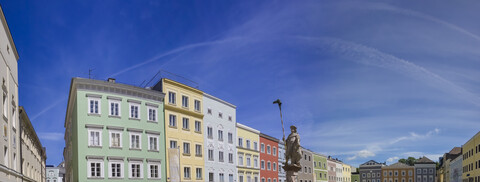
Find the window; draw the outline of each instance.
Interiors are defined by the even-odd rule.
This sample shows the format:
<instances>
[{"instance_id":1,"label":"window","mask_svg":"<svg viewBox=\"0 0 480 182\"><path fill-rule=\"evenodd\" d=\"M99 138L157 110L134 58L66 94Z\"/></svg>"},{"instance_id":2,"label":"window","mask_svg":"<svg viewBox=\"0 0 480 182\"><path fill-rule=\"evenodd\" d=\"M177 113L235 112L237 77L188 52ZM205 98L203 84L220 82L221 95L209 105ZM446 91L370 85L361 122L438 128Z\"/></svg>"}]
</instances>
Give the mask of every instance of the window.
<instances>
[{"instance_id":1,"label":"window","mask_svg":"<svg viewBox=\"0 0 480 182\"><path fill-rule=\"evenodd\" d=\"M233 153L229 153L228 155L229 163L233 163Z\"/></svg>"},{"instance_id":2,"label":"window","mask_svg":"<svg viewBox=\"0 0 480 182\"><path fill-rule=\"evenodd\" d=\"M232 116L228 116L228 121L232 121Z\"/></svg>"},{"instance_id":3,"label":"window","mask_svg":"<svg viewBox=\"0 0 480 182\"><path fill-rule=\"evenodd\" d=\"M244 182L244 180L242 179L244 179L243 175L240 174L239 177L239 182Z\"/></svg>"},{"instance_id":4,"label":"window","mask_svg":"<svg viewBox=\"0 0 480 182\"><path fill-rule=\"evenodd\" d=\"M202 179L202 168L196 168L196 179Z\"/></svg>"},{"instance_id":5,"label":"window","mask_svg":"<svg viewBox=\"0 0 480 182\"><path fill-rule=\"evenodd\" d=\"M196 156L202 156L202 149L201 145L197 144L195 145L196 151Z\"/></svg>"},{"instance_id":6,"label":"window","mask_svg":"<svg viewBox=\"0 0 480 182\"><path fill-rule=\"evenodd\" d=\"M246 148L248 149L252 148L250 146L250 140L246 140Z\"/></svg>"},{"instance_id":7,"label":"window","mask_svg":"<svg viewBox=\"0 0 480 182\"><path fill-rule=\"evenodd\" d=\"M219 118L223 118L223 113L221 112L219 112L218 115Z\"/></svg>"},{"instance_id":8,"label":"window","mask_svg":"<svg viewBox=\"0 0 480 182\"><path fill-rule=\"evenodd\" d=\"M183 129L188 130L189 130L189 119L184 117L183 120Z\"/></svg>"},{"instance_id":9,"label":"window","mask_svg":"<svg viewBox=\"0 0 480 182\"><path fill-rule=\"evenodd\" d=\"M225 181L224 178L224 174L223 173L219 173L219 180L220 182L224 182Z\"/></svg>"},{"instance_id":10,"label":"window","mask_svg":"<svg viewBox=\"0 0 480 182\"><path fill-rule=\"evenodd\" d=\"M211 127L207 127L207 135L209 139L213 139L213 128Z\"/></svg>"},{"instance_id":11,"label":"window","mask_svg":"<svg viewBox=\"0 0 480 182\"><path fill-rule=\"evenodd\" d=\"M194 110L196 111L200 111L200 101L198 100L194 100Z\"/></svg>"},{"instance_id":12,"label":"window","mask_svg":"<svg viewBox=\"0 0 480 182\"><path fill-rule=\"evenodd\" d=\"M13 157L13 169L16 170L17 168L17 163L16 165L17 159L16 160L16 155L14 152Z\"/></svg>"},{"instance_id":13,"label":"window","mask_svg":"<svg viewBox=\"0 0 480 182\"><path fill-rule=\"evenodd\" d=\"M135 103L130 103L130 118L138 119L140 118L139 115L139 104Z\"/></svg>"},{"instance_id":14,"label":"window","mask_svg":"<svg viewBox=\"0 0 480 182\"><path fill-rule=\"evenodd\" d=\"M265 169L265 161L262 160L260 164L261 168L261 169Z\"/></svg>"},{"instance_id":15,"label":"window","mask_svg":"<svg viewBox=\"0 0 480 182\"><path fill-rule=\"evenodd\" d=\"M417 174L423 174L421 172L422 170L421 169L417 169Z\"/></svg>"},{"instance_id":16,"label":"window","mask_svg":"<svg viewBox=\"0 0 480 182\"><path fill-rule=\"evenodd\" d=\"M142 167L142 163L140 162L130 162L129 165L130 176L128 177L133 178L141 178L143 177L142 173L143 171Z\"/></svg>"},{"instance_id":17,"label":"window","mask_svg":"<svg viewBox=\"0 0 480 182\"><path fill-rule=\"evenodd\" d=\"M110 111L109 114L111 116L120 116L120 101L114 100L110 100L109 103L110 101L109 108L110 106L109 111Z\"/></svg>"},{"instance_id":18,"label":"window","mask_svg":"<svg viewBox=\"0 0 480 182\"><path fill-rule=\"evenodd\" d=\"M101 137L101 131L100 129L96 130L91 129L87 132L89 132L89 146L101 147L100 146L102 145L101 140L102 140Z\"/></svg>"},{"instance_id":19,"label":"window","mask_svg":"<svg viewBox=\"0 0 480 182\"><path fill-rule=\"evenodd\" d=\"M275 157L277 152L276 148L277 147L273 147L272 153Z\"/></svg>"},{"instance_id":20,"label":"window","mask_svg":"<svg viewBox=\"0 0 480 182\"><path fill-rule=\"evenodd\" d=\"M9 167L7 166L9 166L8 163L9 165L8 158L9 160L8 155L8 147L4 147L4 162L5 166Z\"/></svg>"},{"instance_id":21,"label":"window","mask_svg":"<svg viewBox=\"0 0 480 182\"><path fill-rule=\"evenodd\" d=\"M148 135L149 141L149 150L156 151L160 150L159 149L158 147L159 143L158 144L159 140L159 136L154 135L150 135L149 137Z\"/></svg>"},{"instance_id":22,"label":"window","mask_svg":"<svg viewBox=\"0 0 480 182\"><path fill-rule=\"evenodd\" d=\"M208 149L208 159L211 161L215 160L214 159L214 154L213 149Z\"/></svg>"},{"instance_id":23,"label":"window","mask_svg":"<svg viewBox=\"0 0 480 182\"><path fill-rule=\"evenodd\" d=\"M219 162L224 162L224 152L223 151L219 151Z\"/></svg>"},{"instance_id":24,"label":"window","mask_svg":"<svg viewBox=\"0 0 480 182\"><path fill-rule=\"evenodd\" d=\"M271 146L269 145L267 145L267 154L271 154Z\"/></svg>"},{"instance_id":25,"label":"window","mask_svg":"<svg viewBox=\"0 0 480 182\"><path fill-rule=\"evenodd\" d=\"M253 142L254 150L257 151L258 151L258 146L257 142Z\"/></svg>"},{"instance_id":26,"label":"window","mask_svg":"<svg viewBox=\"0 0 480 182\"><path fill-rule=\"evenodd\" d=\"M16 126L16 118L17 120L16 112L16 108L13 104L12 109L12 127L15 128ZM14 139L16 138L14 137L13 137Z\"/></svg>"},{"instance_id":27,"label":"window","mask_svg":"<svg viewBox=\"0 0 480 182\"><path fill-rule=\"evenodd\" d=\"M184 142L183 145L183 153L186 154L190 154L190 143Z\"/></svg>"},{"instance_id":28,"label":"window","mask_svg":"<svg viewBox=\"0 0 480 182\"><path fill-rule=\"evenodd\" d=\"M239 147L243 147L243 139L242 138L238 138L238 143Z\"/></svg>"},{"instance_id":29,"label":"window","mask_svg":"<svg viewBox=\"0 0 480 182\"><path fill-rule=\"evenodd\" d=\"M398 176L398 171L395 171L394 174L394 176Z\"/></svg>"},{"instance_id":30,"label":"window","mask_svg":"<svg viewBox=\"0 0 480 182\"><path fill-rule=\"evenodd\" d=\"M404 171L402 171L402 176L405 176L406 174L406 172Z\"/></svg>"},{"instance_id":31,"label":"window","mask_svg":"<svg viewBox=\"0 0 480 182\"><path fill-rule=\"evenodd\" d=\"M233 134L229 132L228 135L228 143L233 143Z\"/></svg>"},{"instance_id":32,"label":"window","mask_svg":"<svg viewBox=\"0 0 480 182\"><path fill-rule=\"evenodd\" d=\"M258 156L254 156L254 168L258 168Z\"/></svg>"},{"instance_id":33,"label":"window","mask_svg":"<svg viewBox=\"0 0 480 182\"><path fill-rule=\"evenodd\" d=\"M195 132L201 132L201 122L199 121L195 121Z\"/></svg>"},{"instance_id":34,"label":"window","mask_svg":"<svg viewBox=\"0 0 480 182\"><path fill-rule=\"evenodd\" d=\"M122 140L121 142L122 134L121 136L122 132L120 131L111 131L110 134L110 147L117 148L123 147L122 146Z\"/></svg>"},{"instance_id":35,"label":"window","mask_svg":"<svg viewBox=\"0 0 480 182\"><path fill-rule=\"evenodd\" d=\"M88 98L89 106L89 112L87 113L94 114L100 114L100 107L99 109L100 103L100 98L94 98L90 97ZM6 106L4 102L4 107L6 107ZM4 101L5 102L5 98Z\"/></svg>"},{"instance_id":36,"label":"window","mask_svg":"<svg viewBox=\"0 0 480 182\"><path fill-rule=\"evenodd\" d=\"M218 139L219 141L223 141L223 131L222 130L218 130Z\"/></svg>"},{"instance_id":37,"label":"window","mask_svg":"<svg viewBox=\"0 0 480 182\"><path fill-rule=\"evenodd\" d=\"M252 156L248 155L246 157L246 163L247 165L245 166L250 167L251 165L251 157Z\"/></svg>"},{"instance_id":38,"label":"window","mask_svg":"<svg viewBox=\"0 0 480 182\"><path fill-rule=\"evenodd\" d=\"M89 170L87 176L87 177L92 178L102 178L103 176L103 161L99 160L88 160L87 163L88 167L89 165Z\"/></svg>"},{"instance_id":39,"label":"window","mask_svg":"<svg viewBox=\"0 0 480 182\"><path fill-rule=\"evenodd\" d=\"M4 108L3 112L3 116L6 118L7 118L8 110L7 98L8 98L6 93L4 91L3 96L3 110ZM89 112L90 114L90 109Z\"/></svg>"},{"instance_id":40,"label":"window","mask_svg":"<svg viewBox=\"0 0 480 182\"><path fill-rule=\"evenodd\" d=\"M157 120L157 109L152 107L148 107L148 121L152 121L156 122Z\"/></svg>"},{"instance_id":41,"label":"window","mask_svg":"<svg viewBox=\"0 0 480 182\"><path fill-rule=\"evenodd\" d=\"M267 170L271 170L271 162L269 160L267 163Z\"/></svg>"},{"instance_id":42,"label":"window","mask_svg":"<svg viewBox=\"0 0 480 182\"><path fill-rule=\"evenodd\" d=\"M174 127L176 127L177 126L176 121L176 115L174 115L170 114L169 117L169 126Z\"/></svg>"},{"instance_id":43,"label":"window","mask_svg":"<svg viewBox=\"0 0 480 182\"><path fill-rule=\"evenodd\" d=\"M209 180L208 178L209 182L214 182L214 173L209 173Z\"/></svg>"},{"instance_id":44,"label":"window","mask_svg":"<svg viewBox=\"0 0 480 182\"><path fill-rule=\"evenodd\" d=\"M175 141L171 140L170 143L170 148L177 148L177 141Z\"/></svg>"},{"instance_id":45,"label":"window","mask_svg":"<svg viewBox=\"0 0 480 182\"><path fill-rule=\"evenodd\" d=\"M233 182L233 174L229 174L229 182Z\"/></svg>"},{"instance_id":46,"label":"window","mask_svg":"<svg viewBox=\"0 0 480 182\"><path fill-rule=\"evenodd\" d=\"M261 152L264 153L265 151L265 147L264 143L261 143L260 148Z\"/></svg>"},{"instance_id":47,"label":"window","mask_svg":"<svg viewBox=\"0 0 480 182\"><path fill-rule=\"evenodd\" d=\"M243 155L241 154L239 154L238 159L238 164L239 166L243 166Z\"/></svg>"},{"instance_id":48,"label":"window","mask_svg":"<svg viewBox=\"0 0 480 182\"><path fill-rule=\"evenodd\" d=\"M182 106L184 107L188 107L188 97L186 96L182 96Z\"/></svg>"},{"instance_id":49,"label":"window","mask_svg":"<svg viewBox=\"0 0 480 182\"><path fill-rule=\"evenodd\" d=\"M184 178L190 179L190 175L191 177L190 172L190 167L184 167Z\"/></svg>"},{"instance_id":50,"label":"window","mask_svg":"<svg viewBox=\"0 0 480 182\"><path fill-rule=\"evenodd\" d=\"M169 92L168 96L169 94L169 103L172 104L176 104L176 93L172 92Z\"/></svg>"},{"instance_id":51,"label":"window","mask_svg":"<svg viewBox=\"0 0 480 182\"><path fill-rule=\"evenodd\" d=\"M140 137L141 137L140 133L130 133L130 149L142 149L140 148L141 146L141 141Z\"/></svg>"},{"instance_id":52,"label":"window","mask_svg":"<svg viewBox=\"0 0 480 182\"><path fill-rule=\"evenodd\" d=\"M273 162L273 171L276 171L276 164L277 163Z\"/></svg>"},{"instance_id":53,"label":"window","mask_svg":"<svg viewBox=\"0 0 480 182\"><path fill-rule=\"evenodd\" d=\"M208 114L212 114L212 110L209 108L208 107L207 112Z\"/></svg>"},{"instance_id":54,"label":"window","mask_svg":"<svg viewBox=\"0 0 480 182\"><path fill-rule=\"evenodd\" d=\"M123 161L112 161L110 162L109 163L109 177L112 178L122 178L123 176Z\"/></svg>"},{"instance_id":55,"label":"window","mask_svg":"<svg viewBox=\"0 0 480 182\"><path fill-rule=\"evenodd\" d=\"M160 164L156 163L151 163L153 164L148 164L149 168L149 169L148 173L149 171L148 177L151 179L160 179L161 177L160 170L161 172L160 168Z\"/></svg>"},{"instance_id":56,"label":"window","mask_svg":"<svg viewBox=\"0 0 480 182\"><path fill-rule=\"evenodd\" d=\"M408 171L408 175L411 176L412 176L413 171L412 173L412 171Z\"/></svg>"}]
</instances>

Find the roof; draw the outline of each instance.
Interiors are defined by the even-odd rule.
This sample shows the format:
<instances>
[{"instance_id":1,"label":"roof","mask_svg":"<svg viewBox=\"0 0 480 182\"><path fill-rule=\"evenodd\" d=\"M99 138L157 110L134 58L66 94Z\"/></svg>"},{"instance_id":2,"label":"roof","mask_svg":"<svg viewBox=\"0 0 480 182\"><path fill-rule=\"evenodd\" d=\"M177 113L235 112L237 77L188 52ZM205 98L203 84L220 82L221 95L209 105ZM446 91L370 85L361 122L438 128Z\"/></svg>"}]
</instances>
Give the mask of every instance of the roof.
<instances>
[{"instance_id":1,"label":"roof","mask_svg":"<svg viewBox=\"0 0 480 182\"><path fill-rule=\"evenodd\" d=\"M421 163L426 164L435 163L435 162L424 156L423 157L419 159L414 163L419 164L423 164Z\"/></svg>"},{"instance_id":2,"label":"roof","mask_svg":"<svg viewBox=\"0 0 480 182\"><path fill-rule=\"evenodd\" d=\"M205 98L206 97L219 102L224 104L235 109L236 109L236 106L228 102L216 97L211 95L204 92L203 94Z\"/></svg>"},{"instance_id":3,"label":"roof","mask_svg":"<svg viewBox=\"0 0 480 182\"><path fill-rule=\"evenodd\" d=\"M241 128L254 133L259 134L260 134L260 131L247 126L237 122L236 125L238 128Z\"/></svg>"},{"instance_id":4,"label":"roof","mask_svg":"<svg viewBox=\"0 0 480 182\"><path fill-rule=\"evenodd\" d=\"M280 140L274 137L268 135L264 133L260 133L260 135L259 136L272 141L278 143L279 143Z\"/></svg>"},{"instance_id":5,"label":"roof","mask_svg":"<svg viewBox=\"0 0 480 182\"><path fill-rule=\"evenodd\" d=\"M388 166L383 167L385 168L413 168L413 166L410 166L406 164L399 162L392 164Z\"/></svg>"},{"instance_id":6,"label":"roof","mask_svg":"<svg viewBox=\"0 0 480 182\"><path fill-rule=\"evenodd\" d=\"M455 147L448 153L454 155L461 154L462 152L462 148L460 147Z\"/></svg>"},{"instance_id":7,"label":"roof","mask_svg":"<svg viewBox=\"0 0 480 182\"><path fill-rule=\"evenodd\" d=\"M384 163L380 163L373 160L370 160L360 165L361 166L367 166L382 165L386 165Z\"/></svg>"},{"instance_id":8,"label":"roof","mask_svg":"<svg viewBox=\"0 0 480 182\"><path fill-rule=\"evenodd\" d=\"M11 44L13 52L14 52L16 60L18 61L19 57L17 50L15 45L8 25L4 14L1 5L0 6L0 17L4 28L8 38L10 44Z\"/></svg>"},{"instance_id":9,"label":"roof","mask_svg":"<svg viewBox=\"0 0 480 182\"><path fill-rule=\"evenodd\" d=\"M31 135L27 135L30 136L32 136L32 140L37 144L41 152L42 157L45 159L47 158L45 149L44 148L33 126L23 106L19 106L20 120L22 127L26 127L25 128L30 130ZM23 129L22 132L25 132Z\"/></svg>"}]
</instances>

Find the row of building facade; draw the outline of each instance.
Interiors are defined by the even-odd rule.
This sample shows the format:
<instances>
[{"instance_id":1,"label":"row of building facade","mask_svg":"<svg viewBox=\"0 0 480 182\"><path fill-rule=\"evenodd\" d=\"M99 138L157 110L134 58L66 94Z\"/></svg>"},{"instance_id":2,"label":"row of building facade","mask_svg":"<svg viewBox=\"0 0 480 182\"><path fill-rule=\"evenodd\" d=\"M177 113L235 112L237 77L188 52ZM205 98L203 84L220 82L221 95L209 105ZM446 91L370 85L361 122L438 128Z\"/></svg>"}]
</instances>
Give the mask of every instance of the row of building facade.
<instances>
[{"instance_id":1,"label":"row of building facade","mask_svg":"<svg viewBox=\"0 0 480 182\"><path fill-rule=\"evenodd\" d=\"M19 56L14 43L2 8L0 6L0 20L1 22L0 35L0 114L1 125L0 135L3 136L0 140L0 181L4 182L15 181L45 181L45 170L46 152L40 141L24 108L19 105L18 88L18 62Z\"/></svg>"},{"instance_id":2,"label":"row of building facade","mask_svg":"<svg viewBox=\"0 0 480 182\"><path fill-rule=\"evenodd\" d=\"M417 160L413 166L412 166L399 162L390 165L386 165L386 163L380 163L373 160L368 161L364 163L359 166L358 171L352 174L352 182L358 182L353 180L354 178L359 180L361 182L435 182L436 174L436 163L426 157L422 157Z\"/></svg>"},{"instance_id":3,"label":"row of building facade","mask_svg":"<svg viewBox=\"0 0 480 182\"><path fill-rule=\"evenodd\" d=\"M65 140L66 146L64 150L66 181L108 181L114 179L118 181L135 179L142 181L194 181L237 182L285 182L285 175L282 167L284 160L285 147L282 141L236 121L236 106L197 89L170 79L162 78L153 88L143 88L117 83L113 78L106 81L78 78L72 78L65 123ZM303 169L299 172L298 182L328 181L343 182L351 181L350 166L342 162L311 151L303 148L301 164ZM334 166L331 173L328 166Z\"/></svg>"}]
</instances>

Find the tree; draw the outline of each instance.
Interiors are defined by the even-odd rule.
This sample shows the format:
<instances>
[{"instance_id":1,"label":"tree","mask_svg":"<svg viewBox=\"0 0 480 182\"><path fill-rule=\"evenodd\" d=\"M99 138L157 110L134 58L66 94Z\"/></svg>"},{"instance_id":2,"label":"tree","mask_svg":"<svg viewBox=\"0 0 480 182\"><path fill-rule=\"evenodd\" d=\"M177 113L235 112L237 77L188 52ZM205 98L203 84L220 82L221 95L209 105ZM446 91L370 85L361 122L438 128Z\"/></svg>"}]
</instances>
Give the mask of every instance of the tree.
<instances>
[{"instance_id":1,"label":"tree","mask_svg":"<svg viewBox=\"0 0 480 182\"><path fill-rule=\"evenodd\" d=\"M417 159L413 157L409 157L406 159L403 158L398 160L398 162L400 162L408 165L413 166Z\"/></svg>"}]
</instances>

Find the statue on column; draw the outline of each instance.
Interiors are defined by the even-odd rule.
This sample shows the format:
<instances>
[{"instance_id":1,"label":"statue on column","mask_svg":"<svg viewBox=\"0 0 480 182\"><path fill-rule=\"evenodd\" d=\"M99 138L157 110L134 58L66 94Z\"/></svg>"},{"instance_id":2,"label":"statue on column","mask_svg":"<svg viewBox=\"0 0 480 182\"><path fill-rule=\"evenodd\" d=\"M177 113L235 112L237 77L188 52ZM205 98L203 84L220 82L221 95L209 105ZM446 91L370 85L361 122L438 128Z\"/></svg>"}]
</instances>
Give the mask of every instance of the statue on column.
<instances>
[{"instance_id":1,"label":"statue on column","mask_svg":"<svg viewBox=\"0 0 480 182\"><path fill-rule=\"evenodd\" d=\"M297 129L296 127L292 125L290 128L291 130L291 132L287 138L286 142L285 140L286 148L285 157L286 161L285 164L288 164L289 159L291 161L291 165L296 167L300 167L300 160L302 156L301 152L300 141L300 137L298 133L297 134Z\"/></svg>"}]
</instances>

